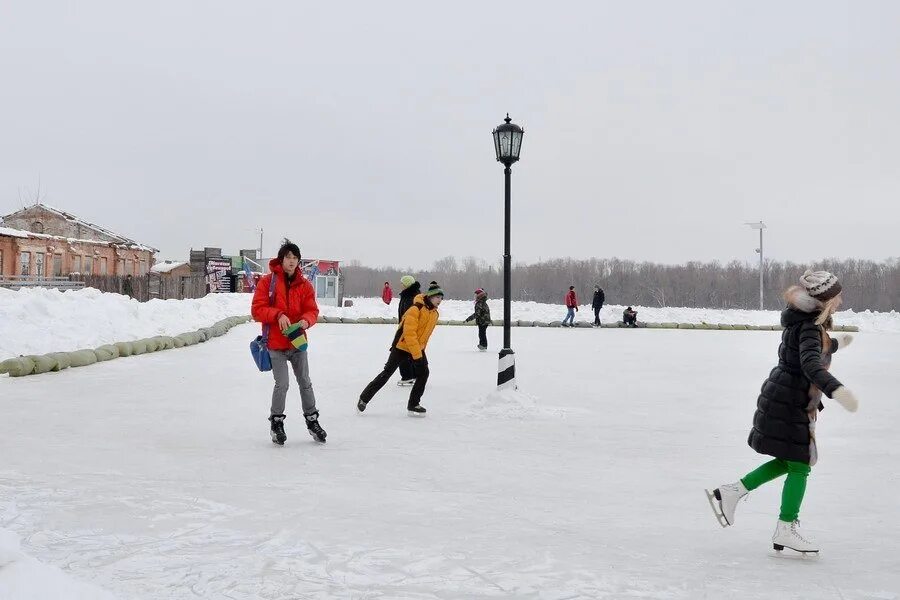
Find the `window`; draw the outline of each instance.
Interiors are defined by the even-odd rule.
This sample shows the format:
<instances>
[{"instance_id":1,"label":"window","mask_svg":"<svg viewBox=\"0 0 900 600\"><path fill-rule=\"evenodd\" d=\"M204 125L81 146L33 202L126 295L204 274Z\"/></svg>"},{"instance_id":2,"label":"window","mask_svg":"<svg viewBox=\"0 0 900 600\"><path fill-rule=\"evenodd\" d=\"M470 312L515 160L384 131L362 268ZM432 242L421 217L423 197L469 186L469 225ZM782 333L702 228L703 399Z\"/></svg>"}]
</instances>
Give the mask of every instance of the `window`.
<instances>
[{"instance_id":1,"label":"window","mask_svg":"<svg viewBox=\"0 0 900 600\"><path fill-rule=\"evenodd\" d=\"M317 298L337 298L337 276L316 276L316 292Z\"/></svg>"},{"instance_id":2,"label":"window","mask_svg":"<svg viewBox=\"0 0 900 600\"><path fill-rule=\"evenodd\" d=\"M55 254L53 258L53 276L58 277L62 277L63 265L63 254Z\"/></svg>"},{"instance_id":3,"label":"window","mask_svg":"<svg viewBox=\"0 0 900 600\"><path fill-rule=\"evenodd\" d=\"M82 273L82 257L79 255L73 255L73 271L76 273Z\"/></svg>"},{"instance_id":4,"label":"window","mask_svg":"<svg viewBox=\"0 0 900 600\"><path fill-rule=\"evenodd\" d=\"M31 257L31 252L20 252L20 275L24 275L26 276L31 274L31 269L30 265Z\"/></svg>"},{"instance_id":5,"label":"window","mask_svg":"<svg viewBox=\"0 0 900 600\"><path fill-rule=\"evenodd\" d=\"M123 276L126 274L125 271L125 259L118 259L118 264L117 275Z\"/></svg>"},{"instance_id":6,"label":"window","mask_svg":"<svg viewBox=\"0 0 900 600\"><path fill-rule=\"evenodd\" d=\"M93 274L93 256L88 255L84 257L84 266L85 274L89 275Z\"/></svg>"},{"instance_id":7,"label":"window","mask_svg":"<svg viewBox=\"0 0 900 600\"><path fill-rule=\"evenodd\" d=\"M147 262L144 260L140 260L139 265L140 269L139 272L140 275L145 275L147 272Z\"/></svg>"},{"instance_id":8,"label":"window","mask_svg":"<svg viewBox=\"0 0 900 600\"><path fill-rule=\"evenodd\" d=\"M44 264L44 260L45 254L41 252L37 252L39 253L35 253L35 275L39 277L45 276Z\"/></svg>"},{"instance_id":9,"label":"window","mask_svg":"<svg viewBox=\"0 0 900 600\"><path fill-rule=\"evenodd\" d=\"M105 257L101 257L100 260L100 275L107 275L108 273L107 258Z\"/></svg>"},{"instance_id":10,"label":"window","mask_svg":"<svg viewBox=\"0 0 900 600\"><path fill-rule=\"evenodd\" d=\"M32 225L32 232L37 233L43 234L44 232L44 227L41 221L35 221Z\"/></svg>"}]
</instances>

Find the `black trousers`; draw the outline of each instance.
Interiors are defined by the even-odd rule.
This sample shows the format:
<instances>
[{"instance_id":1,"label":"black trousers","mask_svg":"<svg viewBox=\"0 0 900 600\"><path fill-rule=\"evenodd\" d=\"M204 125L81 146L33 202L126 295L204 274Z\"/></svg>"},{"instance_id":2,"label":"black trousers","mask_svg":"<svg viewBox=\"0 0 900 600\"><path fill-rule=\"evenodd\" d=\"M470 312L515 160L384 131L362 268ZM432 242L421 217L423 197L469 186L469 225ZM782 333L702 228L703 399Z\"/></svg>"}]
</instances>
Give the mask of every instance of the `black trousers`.
<instances>
[{"instance_id":1,"label":"black trousers","mask_svg":"<svg viewBox=\"0 0 900 600\"><path fill-rule=\"evenodd\" d=\"M478 325L479 344L481 347L488 348L488 342L486 334L487 329L488 325Z\"/></svg>"},{"instance_id":2,"label":"black trousers","mask_svg":"<svg viewBox=\"0 0 900 600\"><path fill-rule=\"evenodd\" d=\"M410 380L416 378L414 367L411 357L410 358L401 362L399 366L400 376L402 380Z\"/></svg>"},{"instance_id":3,"label":"black trousers","mask_svg":"<svg viewBox=\"0 0 900 600\"><path fill-rule=\"evenodd\" d=\"M387 361L381 373L376 376L366 387L360 395L360 399L368 403L389 380L393 374L404 361L413 361L410 353L392 347ZM408 408L418 405L423 395L429 375L427 359L423 351L422 363L415 367L415 374L416 380L411 390L408 402Z\"/></svg>"},{"instance_id":4,"label":"black trousers","mask_svg":"<svg viewBox=\"0 0 900 600\"><path fill-rule=\"evenodd\" d=\"M595 316L594 325L599 325L601 324L599 316L600 311L603 307L596 307L595 306L594 311Z\"/></svg>"},{"instance_id":5,"label":"black trousers","mask_svg":"<svg viewBox=\"0 0 900 600\"><path fill-rule=\"evenodd\" d=\"M624 316L623 321L626 326L637 327L637 320L636 316Z\"/></svg>"}]
</instances>

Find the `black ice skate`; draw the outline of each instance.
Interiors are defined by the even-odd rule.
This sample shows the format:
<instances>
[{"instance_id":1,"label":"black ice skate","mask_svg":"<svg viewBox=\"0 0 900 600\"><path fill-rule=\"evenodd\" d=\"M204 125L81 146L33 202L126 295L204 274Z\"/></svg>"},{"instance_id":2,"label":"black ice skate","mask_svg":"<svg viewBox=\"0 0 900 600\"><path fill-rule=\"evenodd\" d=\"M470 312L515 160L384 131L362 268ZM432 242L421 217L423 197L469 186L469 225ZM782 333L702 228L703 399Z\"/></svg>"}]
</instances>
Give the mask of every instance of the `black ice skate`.
<instances>
[{"instance_id":1,"label":"black ice skate","mask_svg":"<svg viewBox=\"0 0 900 600\"><path fill-rule=\"evenodd\" d=\"M287 438L284 430L283 421L286 416L282 414L280 415L272 415L269 419L271 424L270 427L271 438L273 443L283 446Z\"/></svg>"},{"instance_id":2,"label":"black ice skate","mask_svg":"<svg viewBox=\"0 0 900 600\"><path fill-rule=\"evenodd\" d=\"M418 404L408 407L408 415L416 417L425 417L427 412L425 408Z\"/></svg>"},{"instance_id":3,"label":"black ice skate","mask_svg":"<svg viewBox=\"0 0 900 600\"><path fill-rule=\"evenodd\" d=\"M327 434L322 428L318 420L319 412L315 410L315 412L305 415L306 422L309 434L317 441L321 443L325 443Z\"/></svg>"}]
</instances>

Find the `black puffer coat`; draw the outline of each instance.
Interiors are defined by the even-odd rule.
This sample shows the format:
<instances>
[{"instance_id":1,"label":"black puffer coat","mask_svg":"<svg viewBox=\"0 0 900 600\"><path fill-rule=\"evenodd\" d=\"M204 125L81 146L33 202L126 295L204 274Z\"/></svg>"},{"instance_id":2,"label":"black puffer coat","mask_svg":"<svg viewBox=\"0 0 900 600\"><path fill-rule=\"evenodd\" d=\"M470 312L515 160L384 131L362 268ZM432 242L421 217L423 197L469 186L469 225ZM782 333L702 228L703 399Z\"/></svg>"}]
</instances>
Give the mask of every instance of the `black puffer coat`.
<instances>
[{"instance_id":1,"label":"black puffer coat","mask_svg":"<svg viewBox=\"0 0 900 600\"><path fill-rule=\"evenodd\" d=\"M814 323L819 311L806 312L792 303L781 314L781 323L784 328L779 353L779 362L763 385L759 396L748 443L755 451L781 459L806 463L810 463L810 416L807 410L810 400L810 386L814 385L830 398L835 390L843 385L826 369L827 359L823 360L823 329ZM836 352L839 343L830 337L831 353Z\"/></svg>"},{"instance_id":2,"label":"black puffer coat","mask_svg":"<svg viewBox=\"0 0 900 600\"><path fill-rule=\"evenodd\" d=\"M417 280L407 288L403 290L400 294L398 317L401 321L406 312L413 304L415 297L421 293L421 285Z\"/></svg>"}]
</instances>

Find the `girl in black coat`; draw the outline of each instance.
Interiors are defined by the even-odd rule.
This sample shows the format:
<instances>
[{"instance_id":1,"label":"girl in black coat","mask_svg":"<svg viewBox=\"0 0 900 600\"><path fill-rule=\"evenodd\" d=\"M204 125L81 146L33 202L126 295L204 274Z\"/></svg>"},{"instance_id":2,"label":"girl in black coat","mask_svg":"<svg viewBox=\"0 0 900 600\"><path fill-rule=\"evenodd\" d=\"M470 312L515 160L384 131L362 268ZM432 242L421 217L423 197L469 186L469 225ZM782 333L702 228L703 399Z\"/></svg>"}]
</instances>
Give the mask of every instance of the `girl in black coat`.
<instances>
[{"instance_id":1,"label":"girl in black coat","mask_svg":"<svg viewBox=\"0 0 900 600\"><path fill-rule=\"evenodd\" d=\"M815 272L807 271L801 279L801 286L792 286L785 294L787 305L780 318L783 329L778 363L762 386L748 443L757 452L775 458L735 482L707 492L712 507L723 527L733 524L736 503L750 491L771 480L787 474L783 489L781 510L773 541L774 548L779 551L786 547L802 552L818 552L818 547L800 534L798 516L811 467L816 461L815 423L818 412L824 408L821 402L822 395L832 398L850 412L857 411L858 402L854 395L828 372L832 354L852 342L852 336L844 334L833 338L825 330L830 328L832 315L841 304L841 284L834 275L824 271Z\"/></svg>"}]
</instances>

